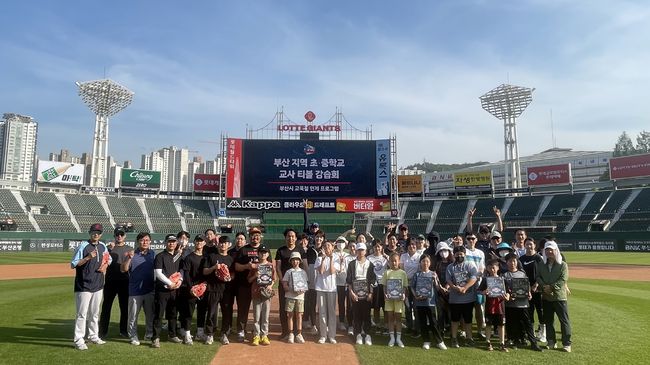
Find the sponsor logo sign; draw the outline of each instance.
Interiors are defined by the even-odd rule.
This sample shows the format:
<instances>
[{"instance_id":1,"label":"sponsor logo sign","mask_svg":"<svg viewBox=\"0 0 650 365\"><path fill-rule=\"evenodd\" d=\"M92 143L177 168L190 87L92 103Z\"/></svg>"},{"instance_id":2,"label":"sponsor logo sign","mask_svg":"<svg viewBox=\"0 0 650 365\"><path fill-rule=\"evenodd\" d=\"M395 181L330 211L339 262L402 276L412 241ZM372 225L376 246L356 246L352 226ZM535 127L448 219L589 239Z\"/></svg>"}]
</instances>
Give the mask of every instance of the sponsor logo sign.
<instances>
[{"instance_id":1,"label":"sponsor logo sign","mask_svg":"<svg viewBox=\"0 0 650 365\"><path fill-rule=\"evenodd\" d=\"M357 198L355 199L336 199L336 210L339 212L365 212L382 211L387 212L391 211L391 205L389 199L376 199L372 198L362 199Z\"/></svg>"},{"instance_id":2,"label":"sponsor logo sign","mask_svg":"<svg viewBox=\"0 0 650 365\"><path fill-rule=\"evenodd\" d=\"M570 184L572 180L571 171L571 164L561 164L559 165L554 165L534 167L528 167L527 172L527 176L528 186L538 186L564 184Z\"/></svg>"},{"instance_id":3,"label":"sponsor logo sign","mask_svg":"<svg viewBox=\"0 0 650 365\"><path fill-rule=\"evenodd\" d=\"M489 189L493 187L492 173L491 169L490 170L482 171L464 172L454 173L454 185L455 189L465 190L478 189L482 189L484 188Z\"/></svg>"},{"instance_id":4,"label":"sponsor logo sign","mask_svg":"<svg viewBox=\"0 0 650 365\"><path fill-rule=\"evenodd\" d=\"M214 174L198 174L198 173L194 175L194 184L193 182L194 191L199 191L218 192L220 189L220 175Z\"/></svg>"},{"instance_id":5,"label":"sponsor logo sign","mask_svg":"<svg viewBox=\"0 0 650 365\"><path fill-rule=\"evenodd\" d=\"M398 175L398 194L422 194L422 175Z\"/></svg>"},{"instance_id":6,"label":"sponsor logo sign","mask_svg":"<svg viewBox=\"0 0 650 365\"><path fill-rule=\"evenodd\" d=\"M37 182L42 183L51 183L73 185L82 185L84 180L85 165L81 164L75 164L62 162L38 160L38 167Z\"/></svg>"},{"instance_id":7,"label":"sponsor logo sign","mask_svg":"<svg viewBox=\"0 0 650 365\"><path fill-rule=\"evenodd\" d=\"M121 178L121 187L131 187L149 189L160 189L161 171L153 171L137 169L122 169Z\"/></svg>"},{"instance_id":8,"label":"sponsor logo sign","mask_svg":"<svg viewBox=\"0 0 650 365\"><path fill-rule=\"evenodd\" d=\"M639 177L650 176L650 154L642 154L640 155L627 156L625 157L611 158L609 161L610 175L610 179L614 180Z\"/></svg>"},{"instance_id":9,"label":"sponsor logo sign","mask_svg":"<svg viewBox=\"0 0 650 365\"><path fill-rule=\"evenodd\" d=\"M22 240L0 240L0 252L7 251L22 251Z\"/></svg>"}]
</instances>

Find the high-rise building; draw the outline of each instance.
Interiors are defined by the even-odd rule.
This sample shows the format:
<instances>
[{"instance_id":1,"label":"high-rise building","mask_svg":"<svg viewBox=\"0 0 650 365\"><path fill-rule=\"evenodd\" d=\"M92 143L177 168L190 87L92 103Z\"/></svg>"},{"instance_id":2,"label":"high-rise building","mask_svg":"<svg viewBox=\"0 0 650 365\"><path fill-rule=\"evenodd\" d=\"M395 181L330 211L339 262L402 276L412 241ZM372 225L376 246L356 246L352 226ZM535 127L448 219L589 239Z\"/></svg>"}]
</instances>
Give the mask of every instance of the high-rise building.
<instances>
[{"instance_id":1,"label":"high-rise building","mask_svg":"<svg viewBox=\"0 0 650 365\"><path fill-rule=\"evenodd\" d=\"M141 164L142 169L157 171L161 171L161 190L166 191L189 191L188 184L189 186L188 173L189 153L188 149L170 146L151 153L147 155L142 155Z\"/></svg>"},{"instance_id":2,"label":"high-rise building","mask_svg":"<svg viewBox=\"0 0 650 365\"><path fill-rule=\"evenodd\" d=\"M11 113L5 113L0 121L0 179L19 182L27 182L31 183L34 170L38 124L32 117Z\"/></svg>"}]
</instances>

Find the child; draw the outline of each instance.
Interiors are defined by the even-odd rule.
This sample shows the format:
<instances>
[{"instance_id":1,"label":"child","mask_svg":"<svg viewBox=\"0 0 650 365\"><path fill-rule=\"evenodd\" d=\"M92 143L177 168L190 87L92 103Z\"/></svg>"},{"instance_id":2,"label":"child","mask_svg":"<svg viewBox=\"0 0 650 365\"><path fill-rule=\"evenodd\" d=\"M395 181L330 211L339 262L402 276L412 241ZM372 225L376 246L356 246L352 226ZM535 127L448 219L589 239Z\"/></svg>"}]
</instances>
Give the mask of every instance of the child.
<instances>
[{"instance_id":1,"label":"child","mask_svg":"<svg viewBox=\"0 0 650 365\"><path fill-rule=\"evenodd\" d=\"M534 334L532 325L528 313L529 300L531 297L530 288L524 297L516 297L513 295L513 279L524 279L528 280L526 273L517 269L518 263L518 255L515 253L509 253L506 257L508 271L503 274L506 290L510 295L510 299L506 303L506 323L508 327L507 331L509 338L519 342L523 338L524 332L531 344L531 349L537 351L543 351L537 344L537 340Z\"/></svg>"},{"instance_id":2,"label":"child","mask_svg":"<svg viewBox=\"0 0 650 365\"><path fill-rule=\"evenodd\" d=\"M387 318L388 328L390 338L388 346L393 347L396 343L398 347L403 348L404 346L401 340L401 316L405 308L404 302L408 288L408 279L405 271L400 268L400 254L394 251L389 257L389 268L383 276L382 281L385 289L389 279L397 279L401 281L404 292L401 298L397 299L391 299L387 292L385 301L384 312Z\"/></svg>"},{"instance_id":3,"label":"child","mask_svg":"<svg viewBox=\"0 0 650 365\"><path fill-rule=\"evenodd\" d=\"M420 324L420 330L423 340L423 349L429 350L431 343L429 331L433 334L436 345L440 350L448 350L443 341L438 325L435 314L436 300L436 291L441 287L436 272L430 271L431 261L430 255L424 254L420 257L420 269L414 276L411 283L411 289L414 299L414 304L417 311ZM423 287L422 282L429 286L429 277L431 286L427 288L428 295L417 289ZM420 285L417 284L420 280Z\"/></svg>"},{"instance_id":4,"label":"child","mask_svg":"<svg viewBox=\"0 0 650 365\"><path fill-rule=\"evenodd\" d=\"M366 244L359 242L355 247L356 259L348 265L346 282L348 285L349 296L352 304L353 320L354 325L353 330L353 335L355 335L357 344L363 344L362 331L366 334L365 339L365 344L371 346L372 342L370 334L370 311L372 300L372 288L376 283L376 277L374 273L374 267L372 263L366 259Z\"/></svg>"},{"instance_id":5,"label":"child","mask_svg":"<svg viewBox=\"0 0 650 365\"><path fill-rule=\"evenodd\" d=\"M382 327L380 323L380 310L383 310L385 303L384 287L383 282L383 277L388 265L388 259L383 250L383 244L379 239L375 239L373 242L374 251L372 255L368 256L368 260L373 264L378 284L374 289L373 294L373 301L372 305L373 311L373 318L374 316L373 325L378 327Z\"/></svg>"},{"instance_id":6,"label":"child","mask_svg":"<svg viewBox=\"0 0 650 365\"><path fill-rule=\"evenodd\" d=\"M299 267L303 259L299 252L293 252L290 257L291 268L285 272L282 283L285 293L286 302L284 310L287 312L287 324L289 333L287 343L294 343L294 338L296 343L304 343L304 339L302 335L302 320L304 309L304 299L306 290L301 289L296 291L295 285L297 284L297 280L303 280L305 287L308 281L307 273ZM294 337L294 324L295 322L296 332Z\"/></svg>"},{"instance_id":7,"label":"child","mask_svg":"<svg viewBox=\"0 0 650 365\"><path fill-rule=\"evenodd\" d=\"M275 280L275 271L272 264L269 260L269 249L262 245L258 250L258 255L259 261L256 268L249 271L248 280L251 284L251 291L254 315L254 329L252 345L256 346L260 344L265 345L270 345L270 341L268 337L269 321L269 317L271 302L270 297L262 295L262 291L272 290L272 287ZM268 267L270 272L270 283L260 283L260 266Z\"/></svg>"},{"instance_id":8,"label":"child","mask_svg":"<svg viewBox=\"0 0 650 365\"><path fill-rule=\"evenodd\" d=\"M487 345L487 351L494 351L490 341L492 334L492 326L496 326L500 342L500 349L504 352L508 352L505 342L505 323L506 319L505 314L504 302L510 298L506 291L502 296L490 296L488 292L487 277L499 277L498 271L499 273L500 264L498 259L490 259L487 264L486 273L486 280L483 280L478 289L486 296L485 314L487 325L486 329Z\"/></svg>"}]
</instances>

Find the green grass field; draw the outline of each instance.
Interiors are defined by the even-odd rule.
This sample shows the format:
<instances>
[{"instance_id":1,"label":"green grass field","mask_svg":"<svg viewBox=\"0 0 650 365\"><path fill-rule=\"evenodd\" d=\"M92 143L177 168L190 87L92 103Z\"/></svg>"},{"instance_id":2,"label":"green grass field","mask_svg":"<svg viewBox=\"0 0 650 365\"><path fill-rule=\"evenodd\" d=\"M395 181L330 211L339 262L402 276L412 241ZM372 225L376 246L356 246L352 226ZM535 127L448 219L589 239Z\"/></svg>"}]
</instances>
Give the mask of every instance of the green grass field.
<instances>
[{"instance_id":1,"label":"green grass field","mask_svg":"<svg viewBox=\"0 0 650 365\"><path fill-rule=\"evenodd\" d=\"M73 254L72 252L9 252L0 254L0 265L25 264L50 263L61 263L70 262Z\"/></svg>"}]
</instances>

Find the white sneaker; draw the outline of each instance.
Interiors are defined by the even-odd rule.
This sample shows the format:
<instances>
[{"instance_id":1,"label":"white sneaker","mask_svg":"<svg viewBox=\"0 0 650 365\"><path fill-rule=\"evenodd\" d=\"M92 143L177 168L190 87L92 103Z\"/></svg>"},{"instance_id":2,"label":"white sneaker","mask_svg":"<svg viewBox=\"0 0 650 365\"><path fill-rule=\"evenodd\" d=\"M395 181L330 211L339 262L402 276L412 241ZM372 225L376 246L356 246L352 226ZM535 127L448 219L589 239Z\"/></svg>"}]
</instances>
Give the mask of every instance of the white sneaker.
<instances>
[{"instance_id":1,"label":"white sneaker","mask_svg":"<svg viewBox=\"0 0 650 365\"><path fill-rule=\"evenodd\" d=\"M229 343L229 341L227 336L225 333L221 336L220 341L223 345L228 345Z\"/></svg>"},{"instance_id":2,"label":"white sneaker","mask_svg":"<svg viewBox=\"0 0 650 365\"><path fill-rule=\"evenodd\" d=\"M78 351L79 350L83 351L88 349L87 345L84 343L78 343L80 344L76 344L75 347Z\"/></svg>"},{"instance_id":3,"label":"white sneaker","mask_svg":"<svg viewBox=\"0 0 650 365\"><path fill-rule=\"evenodd\" d=\"M391 337L388 344L389 347L393 347L395 344L395 338L393 337Z\"/></svg>"},{"instance_id":4,"label":"white sneaker","mask_svg":"<svg viewBox=\"0 0 650 365\"><path fill-rule=\"evenodd\" d=\"M131 345L138 346L140 345L140 343L137 337L131 337L130 342Z\"/></svg>"},{"instance_id":5,"label":"white sneaker","mask_svg":"<svg viewBox=\"0 0 650 365\"><path fill-rule=\"evenodd\" d=\"M361 345L363 344L363 339L361 334L358 334L356 337L356 344Z\"/></svg>"},{"instance_id":6,"label":"white sneaker","mask_svg":"<svg viewBox=\"0 0 650 365\"><path fill-rule=\"evenodd\" d=\"M372 340L370 335L366 335L365 340L365 344L369 346L372 346Z\"/></svg>"},{"instance_id":7,"label":"white sneaker","mask_svg":"<svg viewBox=\"0 0 650 365\"><path fill-rule=\"evenodd\" d=\"M300 344L305 343L305 341L302 335L303 334L299 334L295 336L295 341Z\"/></svg>"},{"instance_id":8,"label":"white sneaker","mask_svg":"<svg viewBox=\"0 0 650 365\"><path fill-rule=\"evenodd\" d=\"M430 348L430 342L424 342L422 348L425 350L429 350Z\"/></svg>"},{"instance_id":9,"label":"white sneaker","mask_svg":"<svg viewBox=\"0 0 650 365\"><path fill-rule=\"evenodd\" d=\"M244 342L245 340L245 331L241 330L243 331L238 332L238 341L240 342Z\"/></svg>"},{"instance_id":10,"label":"white sneaker","mask_svg":"<svg viewBox=\"0 0 650 365\"><path fill-rule=\"evenodd\" d=\"M91 339L90 342L97 345L102 345L106 343L107 342L101 339L102 338L96 337L98 338Z\"/></svg>"},{"instance_id":11,"label":"white sneaker","mask_svg":"<svg viewBox=\"0 0 650 365\"><path fill-rule=\"evenodd\" d=\"M333 338L329 338L329 343L331 344L335 344L338 342Z\"/></svg>"},{"instance_id":12,"label":"white sneaker","mask_svg":"<svg viewBox=\"0 0 650 365\"><path fill-rule=\"evenodd\" d=\"M288 343L293 344L294 342L294 334L292 333L291 332L288 336L287 341Z\"/></svg>"},{"instance_id":13,"label":"white sneaker","mask_svg":"<svg viewBox=\"0 0 650 365\"><path fill-rule=\"evenodd\" d=\"M443 350L447 350L447 348L444 342L442 342L436 345L438 349Z\"/></svg>"},{"instance_id":14,"label":"white sneaker","mask_svg":"<svg viewBox=\"0 0 650 365\"><path fill-rule=\"evenodd\" d=\"M564 346L563 347L563 351L569 353L571 352L571 347L570 345L566 345Z\"/></svg>"},{"instance_id":15,"label":"white sneaker","mask_svg":"<svg viewBox=\"0 0 650 365\"><path fill-rule=\"evenodd\" d=\"M402 342L400 338L396 338L396 341L395 342L398 347L403 348L404 348L404 344Z\"/></svg>"},{"instance_id":16,"label":"white sneaker","mask_svg":"<svg viewBox=\"0 0 650 365\"><path fill-rule=\"evenodd\" d=\"M207 335L209 336L206 336L205 344L208 345L212 345L214 340L213 341L213 336L211 335Z\"/></svg>"},{"instance_id":17,"label":"white sneaker","mask_svg":"<svg viewBox=\"0 0 650 365\"><path fill-rule=\"evenodd\" d=\"M326 342L326 338L324 337L320 337L318 341L319 344L324 344Z\"/></svg>"},{"instance_id":18,"label":"white sneaker","mask_svg":"<svg viewBox=\"0 0 650 365\"><path fill-rule=\"evenodd\" d=\"M193 341L190 332L186 332L183 340L184 344L189 345L193 345Z\"/></svg>"},{"instance_id":19,"label":"white sneaker","mask_svg":"<svg viewBox=\"0 0 650 365\"><path fill-rule=\"evenodd\" d=\"M352 326L348 327L348 335L354 335L354 330Z\"/></svg>"}]
</instances>

